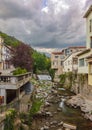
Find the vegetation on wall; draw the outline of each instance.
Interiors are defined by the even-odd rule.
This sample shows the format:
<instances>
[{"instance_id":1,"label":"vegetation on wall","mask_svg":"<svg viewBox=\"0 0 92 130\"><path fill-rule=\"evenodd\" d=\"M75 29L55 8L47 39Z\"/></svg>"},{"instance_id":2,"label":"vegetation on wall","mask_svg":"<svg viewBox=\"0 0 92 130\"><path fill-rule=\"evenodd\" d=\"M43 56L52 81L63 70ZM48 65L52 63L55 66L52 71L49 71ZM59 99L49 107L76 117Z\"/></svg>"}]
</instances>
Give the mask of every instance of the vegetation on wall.
<instances>
[{"instance_id":1,"label":"vegetation on wall","mask_svg":"<svg viewBox=\"0 0 92 130\"><path fill-rule=\"evenodd\" d=\"M76 82L76 77L77 79L76 74L72 73L73 72L69 72L67 73L62 74L59 76L60 82L60 83L62 86L68 88L66 89L71 89L72 85Z\"/></svg>"},{"instance_id":2,"label":"vegetation on wall","mask_svg":"<svg viewBox=\"0 0 92 130\"><path fill-rule=\"evenodd\" d=\"M78 75L79 79L79 83L83 86L85 84L86 78L86 74L80 74Z\"/></svg>"},{"instance_id":3,"label":"vegetation on wall","mask_svg":"<svg viewBox=\"0 0 92 130\"><path fill-rule=\"evenodd\" d=\"M71 72L68 72L67 75L68 80L69 84L68 83L68 87L70 90L73 84L74 86L75 81L77 77L75 76L77 75Z\"/></svg>"},{"instance_id":4,"label":"vegetation on wall","mask_svg":"<svg viewBox=\"0 0 92 130\"><path fill-rule=\"evenodd\" d=\"M61 85L64 85L66 80L66 76L67 78L66 73L62 74L59 76L60 81L59 81Z\"/></svg>"},{"instance_id":5,"label":"vegetation on wall","mask_svg":"<svg viewBox=\"0 0 92 130\"><path fill-rule=\"evenodd\" d=\"M5 121L4 126L4 130L14 130L14 122L16 115L16 111L13 109L11 109L7 112Z\"/></svg>"}]
</instances>

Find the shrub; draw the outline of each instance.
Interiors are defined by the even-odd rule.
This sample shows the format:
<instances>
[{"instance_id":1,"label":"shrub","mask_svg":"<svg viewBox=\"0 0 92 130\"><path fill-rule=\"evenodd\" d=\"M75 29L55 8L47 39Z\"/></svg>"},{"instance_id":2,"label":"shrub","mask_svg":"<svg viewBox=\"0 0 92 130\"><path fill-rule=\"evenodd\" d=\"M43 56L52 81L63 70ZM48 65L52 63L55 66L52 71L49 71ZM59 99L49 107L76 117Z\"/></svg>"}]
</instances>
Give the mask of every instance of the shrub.
<instances>
[{"instance_id":1,"label":"shrub","mask_svg":"<svg viewBox=\"0 0 92 130\"><path fill-rule=\"evenodd\" d=\"M15 68L17 69L13 71L13 75L17 75L26 73L28 71L25 69L23 69L19 67L17 68Z\"/></svg>"},{"instance_id":2,"label":"shrub","mask_svg":"<svg viewBox=\"0 0 92 130\"><path fill-rule=\"evenodd\" d=\"M32 118L40 109L43 103L42 99L38 98L34 98L31 109L30 108L29 115L29 124L31 124Z\"/></svg>"},{"instance_id":3,"label":"shrub","mask_svg":"<svg viewBox=\"0 0 92 130\"><path fill-rule=\"evenodd\" d=\"M13 109L11 109L7 112L6 117L4 124L4 130L14 130L14 120L16 116L17 112Z\"/></svg>"},{"instance_id":4,"label":"shrub","mask_svg":"<svg viewBox=\"0 0 92 130\"><path fill-rule=\"evenodd\" d=\"M62 73L59 77L60 81L60 84L64 85L66 80L67 75L66 74L65 72L63 75Z\"/></svg>"}]
</instances>

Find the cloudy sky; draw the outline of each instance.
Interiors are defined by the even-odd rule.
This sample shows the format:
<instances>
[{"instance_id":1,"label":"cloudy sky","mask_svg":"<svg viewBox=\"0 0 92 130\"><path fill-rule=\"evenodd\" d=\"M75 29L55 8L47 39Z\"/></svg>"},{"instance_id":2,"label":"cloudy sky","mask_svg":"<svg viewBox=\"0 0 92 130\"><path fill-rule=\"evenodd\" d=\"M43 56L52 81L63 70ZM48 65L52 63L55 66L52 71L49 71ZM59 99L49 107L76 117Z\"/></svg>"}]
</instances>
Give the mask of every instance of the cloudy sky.
<instances>
[{"instance_id":1,"label":"cloudy sky","mask_svg":"<svg viewBox=\"0 0 92 130\"><path fill-rule=\"evenodd\" d=\"M92 0L0 0L0 31L4 32L21 40L29 44L33 47L42 48L62 48L67 46L76 45L85 45L86 39L86 35L85 20L83 16L88 7L92 4Z\"/></svg>"}]
</instances>

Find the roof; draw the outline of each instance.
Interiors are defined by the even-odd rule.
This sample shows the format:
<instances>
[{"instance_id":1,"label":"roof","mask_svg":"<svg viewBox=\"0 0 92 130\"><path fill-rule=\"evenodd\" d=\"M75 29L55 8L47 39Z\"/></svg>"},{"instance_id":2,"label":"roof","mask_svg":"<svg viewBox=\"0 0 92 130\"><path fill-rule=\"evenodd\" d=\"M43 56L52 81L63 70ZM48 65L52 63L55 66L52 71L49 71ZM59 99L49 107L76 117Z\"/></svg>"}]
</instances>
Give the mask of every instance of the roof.
<instances>
[{"instance_id":1,"label":"roof","mask_svg":"<svg viewBox=\"0 0 92 130\"><path fill-rule=\"evenodd\" d=\"M92 49L86 49L82 51L78 54L76 55L79 56L86 53L90 51Z\"/></svg>"},{"instance_id":2,"label":"roof","mask_svg":"<svg viewBox=\"0 0 92 130\"><path fill-rule=\"evenodd\" d=\"M92 63L92 54L88 56L87 59L89 63Z\"/></svg>"},{"instance_id":3,"label":"roof","mask_svg":"<svg viewBox=\"0 0 92 130\"><path fill-rule=\"evenodd\" d=\"M87 59L88 59L92 58L92 54L88 56Z\"/></svg>"},{"instance_id":4,"label":"roof","mask_svg":"<svg viewBox=\"0 0 92 130\"><path fill-rule=\"evenodd\" d=\"M70 48L74 49L79 48L87 48L84 46L69 46L71 47L67 47Z\"/></svg>"},{"instance_id":5,"label":"roof","mask_svg":"<svg viewBox=\"0 0 92 130\"><path fill-rule=\"evenodd\" d=\"M52 54L59 55L63 54L63 52L52 52Z\"/></svg>"},{"instance_id":6,"label":"roof","mask_svg":"<svg viewBox=\"0 0 92 130\"><path fill-rule=\"evenodd\" d=\"M63 60L66 61L70 56L74 56L71 58L78 58L75 56L78 56L76 55L80 53L80 51L78 52L70 53L72 54L68 56Z\"/></svg>"},{"instance_id":7,"label":"roof","mask_svg":"<svg viewBox=\"0 0 92 130\"><path fill-rule=\"evenodd\" d=\"M92 10L92 5L91 5L84 15L83 17L85 18L89 15Z\"/></svg>"}]
</instances>

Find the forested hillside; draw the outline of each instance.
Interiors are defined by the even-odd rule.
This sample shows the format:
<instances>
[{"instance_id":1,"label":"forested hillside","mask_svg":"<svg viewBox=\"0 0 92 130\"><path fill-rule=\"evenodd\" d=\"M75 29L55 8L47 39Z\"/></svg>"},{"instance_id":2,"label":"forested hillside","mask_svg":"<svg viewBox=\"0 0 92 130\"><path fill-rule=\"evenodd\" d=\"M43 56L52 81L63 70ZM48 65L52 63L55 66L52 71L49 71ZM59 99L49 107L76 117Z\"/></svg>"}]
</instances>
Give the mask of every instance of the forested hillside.
<instances>
[{"instance_id":1,"label":"forested hillside","mask_svg":"<svg viewBox=\"0 0 92 130\"><path fill-rule=\"evenodd\" d=\"M0 35L3 39L4 38L5 45L6 43L7 45L15 47L20 44L20 41L15 38L16 37L10 36L0 31Z\"/></svg>"},{"instance_id":2,"label":"forested hillside","mask_svg":"<svg viewBox=\"0 0 92 130\"><path fill-rule=\"evenodd\" d=\"M49 58L44 54L40 53L35 50L29 45L26 44L21 41L20 41L14 37L12 36L10 36L2 32L0 32L0 35L3 39L4 37L4 42L5 44L15 48L14 50L15 50L13 55L13 59L12 61L15 67L27 68L25 69L29 70L28 68L32 67L33 65L33 71L34 73L45 72L43 71L48 72L49 68L50 70L51 61L50 63L50 58ZM29 60L30 62L28 62ZM29 65L27 64L29 63Z\"/></svg>"}]
</instances>

